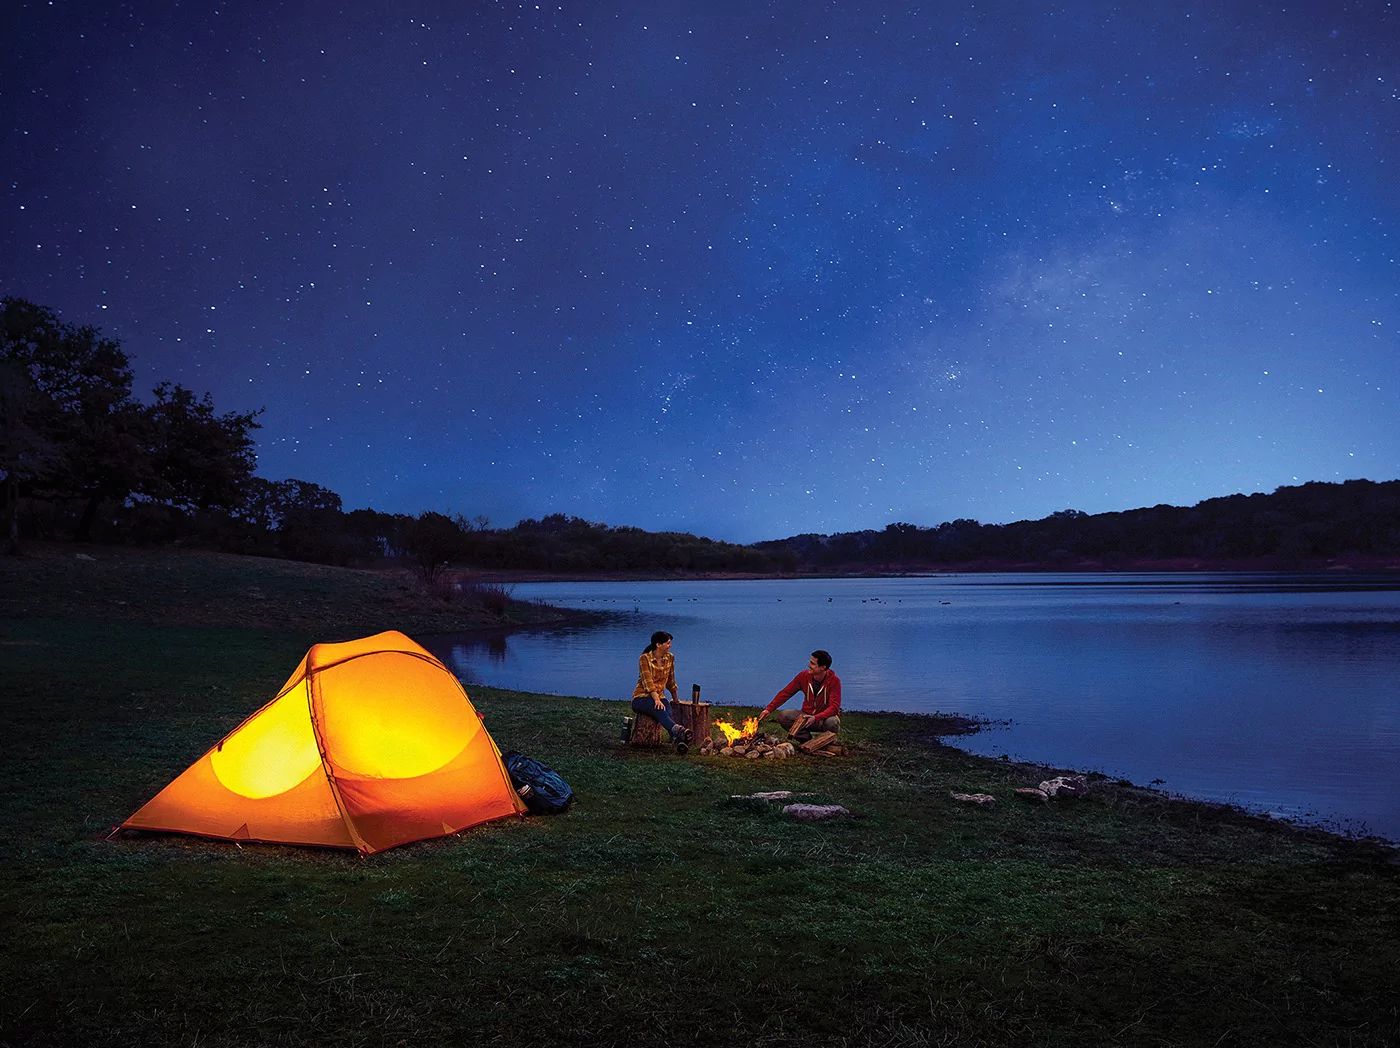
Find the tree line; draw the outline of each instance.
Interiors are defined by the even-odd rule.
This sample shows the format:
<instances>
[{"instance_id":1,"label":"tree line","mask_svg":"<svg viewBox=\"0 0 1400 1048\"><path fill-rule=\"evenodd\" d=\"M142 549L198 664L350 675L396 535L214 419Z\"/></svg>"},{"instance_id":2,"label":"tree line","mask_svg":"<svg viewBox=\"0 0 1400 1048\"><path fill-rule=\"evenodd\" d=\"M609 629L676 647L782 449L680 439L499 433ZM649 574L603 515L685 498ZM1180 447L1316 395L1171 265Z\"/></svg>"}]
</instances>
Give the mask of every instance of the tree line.
<instances>
[{"instance_id":1,"label":"tree line","mask_svg":"<svg viewBox=\"0 0 1400 1048\"><path fill-rule=\"evenodd\" d=\"M392 560L413 566L428 581L452 567L576 574L744 573L753 575L848 571L912 571L945 568L1128 566L1134 562L1188 560L1283 565L1343 556L1400 556L1400 481L1313 482L1261 494L1214 498L1190 507L1159 506L1097 515L1066 509L1042 519L1000 525L962 518L928 527L901 522L862 532L800 535L743 546L682 533L613 526L558 513L494 529L487 518L438 513L392 514L369 509L345 511L338 493L300 479L270 480L257 476L254 438L261 410L218 412L209 397L171 382L159 382L145 401L134 396L131 363L119 343L92 327L67 324L51 309L9 296L0 301L0 509L11 553L25 537L146 544L183 543L217 550L346 565Z\"/></svg>"},{"instance_id":2,"label":"tree line","mask_svg":"<svg viewBox=\"0 0 1400 1048\"><path fill-rule=\"evenodd\" d=\"M1277 566L1302 565L1339 557L1386 558L1400 556L1400 481L1376 482L1359 478L1339 483L1315 482L1277 488L1274 492L1211 498L1188 508L1165 505L1092 515L1069 508L1043 518L1000 525L960 519L930 527L894 522L883 529L828 535L808 534L756 544L762 551L790 553L805 570L914 570L933 567L989 568L1015 566L1116 568L1144 562L1193 561Z\"/></svg>"},{"instance_id":3,"label":"tree line","mask_svg":"<svg viewBox=\"0 0 1400 1048\"><path fill-rule=\"evenodd\" d=\"M218 550L347 565L390 559L408 563L430 581L451 565L560 572L774 571L793 567L790 556L681 533L652 533L629 527L613 527L559 514L494 530L485 516L472 519L429 511L410 516L363 509L345 512L340 495L313 482L292 478L276 481L257 476L254 436L262 410L218 412L209 397L176 383L160 382L145 401L134 395L131 361L119 343L92 326L67 324L53 309L6 296L0 300L0 506L9 552L18 552L22 538L67 539L149 545L179 543Z\"/></svg>"}]
</instances>

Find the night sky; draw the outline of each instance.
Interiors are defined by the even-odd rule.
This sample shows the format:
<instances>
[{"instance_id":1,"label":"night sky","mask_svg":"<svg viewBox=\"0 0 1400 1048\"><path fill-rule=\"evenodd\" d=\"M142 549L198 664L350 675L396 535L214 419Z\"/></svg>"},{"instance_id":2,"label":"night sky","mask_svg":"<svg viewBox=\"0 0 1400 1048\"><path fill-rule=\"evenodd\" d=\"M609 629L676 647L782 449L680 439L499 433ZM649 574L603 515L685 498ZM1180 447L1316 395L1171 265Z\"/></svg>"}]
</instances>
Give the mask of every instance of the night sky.
<instances>
[{"instance_id":1,"label":"night sky","mask_svg":"<svg viewBox=\"0 0 1400 1048\"><path fill-rule=\"evenodd\" d=\"M143 395L164 378L212 395L219 411L263 409L258 473L313 481L340 493L347 508L486 515L496 527L551 513L741 541L966 518L1005 523L1069 508L1095 513L1322 481L1400 478L1400 12L1392 3L835 3L816 0L348 4L10 1L0 15L0 290L121 339Z\"/></svg>"}]
</instances>

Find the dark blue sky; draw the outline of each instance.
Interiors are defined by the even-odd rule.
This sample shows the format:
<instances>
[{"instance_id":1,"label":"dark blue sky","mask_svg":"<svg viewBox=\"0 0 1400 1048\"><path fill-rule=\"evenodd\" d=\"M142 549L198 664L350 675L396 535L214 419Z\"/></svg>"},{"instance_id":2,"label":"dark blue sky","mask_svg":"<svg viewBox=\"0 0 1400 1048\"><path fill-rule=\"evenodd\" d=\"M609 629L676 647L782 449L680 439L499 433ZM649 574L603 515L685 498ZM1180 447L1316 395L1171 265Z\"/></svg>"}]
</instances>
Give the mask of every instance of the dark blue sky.
<instances>
[{"instance_id":1,"label":"dark blue sky","mask_svg":"<svg viewBox=\"0 0 1400 1048\"><path fill-rule=\"evenodd\" d=\"M971 517L988 522L1176 503L1306 481L1400 477L1400 14L1391 3L829 3L816 0L534 4L82 3L10 2L0 16L0 288L122 339L144 392L163 378L212 394L220 411L263 408L259 473L314 481L342 494L347 508L485 514L498 526L553 512L740 541Z\"/></svg>"}]
</instances>

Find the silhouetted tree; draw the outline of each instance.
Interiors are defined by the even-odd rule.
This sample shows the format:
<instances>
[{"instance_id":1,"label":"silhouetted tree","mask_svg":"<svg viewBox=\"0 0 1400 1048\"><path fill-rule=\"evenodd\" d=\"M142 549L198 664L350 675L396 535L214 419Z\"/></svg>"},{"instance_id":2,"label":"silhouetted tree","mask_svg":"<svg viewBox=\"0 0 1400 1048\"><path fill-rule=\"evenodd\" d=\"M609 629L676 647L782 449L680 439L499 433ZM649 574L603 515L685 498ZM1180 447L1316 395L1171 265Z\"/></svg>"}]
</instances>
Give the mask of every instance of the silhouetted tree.
<instances>
[{"instance_id":1,"label":"silhouetted tree","mask_svg":"<svg viewBox=\"0 0 1400 1048\"><path fill-rule=\"evenodd\" d=\"M0 487L0 506L2 506L7 553L19 553L18 510L21 478L31 479L50 466L57 457L57 448L41 433L43 400L28 378L27 371L19 361L0 357L0 469L4 475Z\"/></svg>"},{"instance_id":2,"label":"silhouetted tree","mask_svg":"<svg viewBox=\"0 0 1400 1048\"><path fill-rule=\"evenodd\" d=\"M405 552L401 544L407 526L414 518L404 514L390 514L368 509L358 509L344 515L344 525L349 532L362 542L373 555L379 557L402 556Z\"/></svg>"},{"instance_id":3,"label":"silhouetted tree","mask_svg":"<svg viewBox=\"0 0 1400 1048\"><path fill-rule=\"evenodd\" d=\"M104 498L126 499L138 482L141 468L139 413L131 397L132 374L128 358L115 340L103 338L94 326L79 327L62 322L54 311L10 296L0 300L0 356L19 365L39 398L34 422L37 430L56 448L56 454L28 474L20 472L18 482L39 497L85 500L77 537L87 539L98 508Z\"/></svg>"},{"instance_id":4,"label":"silhouetted tree","mask_svg":"<svg viewBox=\"0 0 1400 1048\"><path fill-rule=\"evenodd\" d=\"M12 529L14 508L22 494L55 502L80 501L83 507L75 530L79 540L88 540L99 507L105 502L123 504L132 499L164 505L181 512L237 507L255 462L251 435L258 412L216 414L210 399L171 383L157 385L151 405L133 399L131 363L116 340L102 337L96 327L65 324L53 310L11 296L0 300L0 359L5 366L2 395L5 405L3 466L6 472L5 511Z\"/></svg>"},{"instance_id":5,"label":"silhouetted tree","mask_svg":"<svg viewBox=\"0 0 1400 1048\"><path fill-rule=\"evenodd\" d=\"M464 548L463 530L450 518L437 512L426 512L407 522L400 536L400 541L421 578L428 582L437 580L452 563L460 559Z\"/></svg>"},{"instance_id":6,"label":"silhouetted tree","mask_svg":"<svg viewBox=\"0 0 1400 1048\"><path fill-rule=\"evenodd\" d=\"M145 424L143 434L149 461L149 476L143 479L143 495L185 510L234 509L242 504L257 461L251 432L260 426L255 419L262 412L216 414L208 393L201 398L181 385L163 382L154 389L155 402L143 409Z\"/></svg>"}]
</instances>

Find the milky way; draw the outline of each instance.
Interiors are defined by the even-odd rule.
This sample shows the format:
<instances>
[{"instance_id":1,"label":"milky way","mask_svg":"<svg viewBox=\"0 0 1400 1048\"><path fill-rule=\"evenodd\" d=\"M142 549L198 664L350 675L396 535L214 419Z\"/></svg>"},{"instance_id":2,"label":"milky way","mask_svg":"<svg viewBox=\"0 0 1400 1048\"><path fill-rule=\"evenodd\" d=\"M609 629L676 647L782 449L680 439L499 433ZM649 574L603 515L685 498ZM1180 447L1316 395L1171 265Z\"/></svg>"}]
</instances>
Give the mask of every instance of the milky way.
<instances>
[{"instance_id":1,"label":"milky way","mask_svg":"<svg viewBox=\"0 0 1400 1048\"><path fill-rule=\"evenodd\" d=\"M965 518L994 522L1197 500L1307 481L1400 477L1400 16L1390 4L1076 3L915 4L788 2L365 5L68 3L9 3L0 34L0 289L120 338L144 391L165 378L211 394L220 411L261 409L259 474L309 480L341 493L347 508L484 514L499 526L550 513L740 541Z\"/></svg>"}]
</instances>

